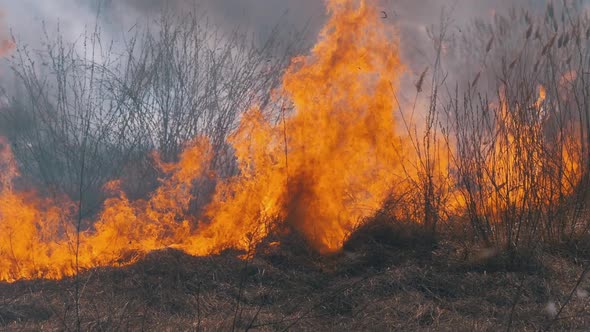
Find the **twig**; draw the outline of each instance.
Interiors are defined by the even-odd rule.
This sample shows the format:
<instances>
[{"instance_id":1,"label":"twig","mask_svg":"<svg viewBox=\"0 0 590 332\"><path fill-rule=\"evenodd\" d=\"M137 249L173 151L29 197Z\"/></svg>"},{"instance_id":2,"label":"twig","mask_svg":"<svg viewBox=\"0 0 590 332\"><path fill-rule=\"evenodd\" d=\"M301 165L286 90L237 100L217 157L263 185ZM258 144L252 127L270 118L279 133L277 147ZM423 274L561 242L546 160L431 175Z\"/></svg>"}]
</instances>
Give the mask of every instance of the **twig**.
<instances>
[{"instance_id":1,"label":"twig","mask_svg":"<svg viewBox=\"0 0 590 332\"><path fill-rule=\"evenodd\" d=\"M556 315L555 316L548 324L544 330L549 331L553 324L558 320L560 315L568 304L569 304L577 290L580 285L585 278L586 274L590 271L590 262L588 262L579 277L576 283L565 302L560 308Z\"/></svg>"},{"instance_id":2,"label":"twig","mask_svg":"<svg viewBox=\"0 0 590 332\"><path fill-rule=\"evenodd\" d=\"M512 328L513 321L515 310L522 296L523 290L524 290L523 283L524 282L521 282L518 287L518 291L513 302L510 313L507 329L507 332L510 332Z\"/></svg>"}]
</instances>

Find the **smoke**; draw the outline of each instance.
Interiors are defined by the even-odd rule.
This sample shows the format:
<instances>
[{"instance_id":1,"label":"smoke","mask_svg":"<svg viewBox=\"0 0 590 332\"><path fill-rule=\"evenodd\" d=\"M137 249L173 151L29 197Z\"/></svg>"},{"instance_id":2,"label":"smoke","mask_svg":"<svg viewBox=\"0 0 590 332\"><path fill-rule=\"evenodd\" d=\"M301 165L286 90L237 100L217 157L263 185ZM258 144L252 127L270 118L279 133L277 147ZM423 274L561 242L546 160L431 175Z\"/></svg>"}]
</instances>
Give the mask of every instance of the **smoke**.
<instances>
[{"instance_id":1,"label":"smoke","mask_svg":"<svg viewBox=\"0 0 590 332\"><path fill-rule=\"evenodd\" d=\"M326 16L323 0L50 0L0 0L0 8L3 12L1 30L9 29L19 44L25 44L34 49L41 46L45 38L44 27L50 37L54 36L58 25L62 36L68 41L79 40L81 35L99 25L103 40L113 40L123 48L125 39L135 27L155 24L162 11L180 14L195 11L207 16L208 23L227 31L239 30L251 33L255 40L263 41L278 32L288 34L306 29L310 46ZM460 35L466 25L477 19L490 19L497 13L504 13L515 6L532 10L544 7L546 0L377 0L384 19L390 21L399 29L402 57L413 77L421 74L426 66L432 64L435 54L432 41L427 32L428 28L436 30L443 14L451 20L450 34Z\"/></svg>"},{"instance_id":2,"label":"smoke","mask_svg":"<svg viewBox=\"0 0 590 332\"><path fill-rule=\"evenodd\" d=\"M215 26L226 32L237 31L250 33L256 41L264 41L278 32L280 39L287 39L288 34L306 30L307 45L312 45L326 17L323 0L51 0L0 0L0 8L3 12L0 30L10 29L19 44L29 45L33 49L40 48L45 38L44 28L50 38L54 37L58 25L62 36L68 41L80 40L83 34L99 25L102 39L114 41L114 48L125 48L124 41L136 27L157 26L158 17L164 12L174 14L197 12L207 18L207 24ZM523 8L530 11L543 10L547 0L375 0L382 11L382 19L395 24L399 31L401 58L407 66L405 85L411 90L412 82L433 63L436 55L432 36L428 32L438 30L442 18L448 19L447 33L453 38L458 38L475 19L490 20L497 14L505 14L512 8ZM464 60L454 60L452 52L444 62L450 78L458 80L473 76L477 69L465 70L467 65Z\"/></svg>"},{"instance_id":3,"label":"smoke","mask_svg":"<svg viewBox=\"0 0 590 332\"><path fill-rule=\"evenodd\" d=\"M207 24L215 26L226 32L237 31L250 33L255 39L262 42L278 32L280 38L306 29L307 45L312 45L326 17L323 0L50 0L0 0L0 8L2 15L0 19L0 41L10 39L6 37L10 32L20 46L27 45L28 49L42 49L46 38L55 39L59 27L59 33L67 42L80 41L83 35L99 27L102 41L114 41L113 50L124 50L126 37L143 27L157 27L157 20L163 12L181 15L188 12L197 12L207 19ZM436 54L431 32L438 30L441 19L446 18L450 24L447 28L450 37L460 39L467 26L477 19L490 20L497 14L504 14L512 8L520 7L530 11L543 10L547 0L368 0L377 1L383 20L390 21L399 31L401 59L406 66L406 75L402 78L400 99L403 104L410 103L415 92L414 83L427 67L433 64ZM450 81L471 80L477 72L477 66L471 66L450 51L443 62ZM9 71L0 64L0 81L10 81ZM9 49L10 44L1 44L2 49Z\"/></svg>"},{"instance_id":4,"label":"smoke","mask_svg":"<svg viewBox=\"0 0 590 332\"><path fill-rule=\"evenodd\" d=\"M433 51L433 43L427 32L428 29L436 31L440 27L441 20L447 19L450 25L447 29L449 34L461 34L469 24L476 20L490 20L497 14L505 14L512 8L523 8L529 10L535 10L542 7L545 0L426 0L417 1L411 0L387 0L383 7L390 11L389 15L394 19L400 30L400 36L403 47L404 57L412 60L405 63L415 66L414 71L421 71L425 65L432 63Z\"/></svg>"},{"instance_id":5,"label":"smoke","mask_svg":"<svg viewBox=\"0 0 590 332\"><path fill-rule=\"evenodd\" d=\"M44 36L43 27L52 33L59 23L61 33L66 40L74 41L88 29L92 29L98 22L103 37L117 41L123 39L124 35L136 25L154 24L162 12L182 14L191 11L201 12L208 19L210 24L229 30L238 30L251 32L258 38L266 38L273 28L277 27L284 30L297 30L309 26L318 29L324 17L323 3L317 0L300 0L296 1L286 0L169 0L54 0L50 1L40 0L0 0L0 8L4 15L2 19L3 29L9 29L19 42L36 47L43 41Z\"/></svg>"},{"instance_id":6,"label":"smoke","mask_svg":"<svg viewBox=\"0 0 590 332\"><path fill-rule=\"evenodd\" d=\"M210 18L213 23L229 29L246 29L263 36L268 33L276 26L285 29L300 29L308 25L310 29L318 29L325 16L322 0L51 0L0 0L0 6L4 13L4 25L9 27L18 39L31 44L39 41L42 22L51 27L59 22L64 37L74 40L98 20L105 33L116 40L137 23L153 21L163 10L181 13L191 10L202 11ZM441 10L445 7L457 25L464 24L477 17L488 17L496 12L512 7L531 7L543 5L546 0L380 0L380 5L388 19L396 22L403 33L403 38L414 41L422 41L424 36L424 27L437 22L440 18ZM420 44L413 47L418 49Z\"/></svg>"}]
</instances>

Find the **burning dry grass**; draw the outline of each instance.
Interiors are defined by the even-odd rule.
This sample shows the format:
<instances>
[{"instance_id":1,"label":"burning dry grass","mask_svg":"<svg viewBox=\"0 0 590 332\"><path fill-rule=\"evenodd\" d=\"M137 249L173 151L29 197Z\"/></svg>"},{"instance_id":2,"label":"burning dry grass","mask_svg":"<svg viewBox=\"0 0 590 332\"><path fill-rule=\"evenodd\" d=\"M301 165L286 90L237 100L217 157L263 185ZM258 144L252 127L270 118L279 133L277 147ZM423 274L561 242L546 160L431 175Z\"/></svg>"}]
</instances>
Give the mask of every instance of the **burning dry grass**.
<instances>
[{"instance_id":1,"label":"burning dry grass","mask_svg":"<svg viewBox=\"0 0 590 332\"><path fill-rule=\"evenodd\" d=\"M282 87L276 94L283 94L292 111L282 109L282 121L277 123L268 117L268 110L257 106L244 110L239 124L226 142L232 146L239 172L228 178L221 178L211 163L214 158L211 140L207 137L198 137L185 144L176 164L165 164L156 159L159 169L164 176L159 187L145 200L130 201L116 180L104 187L115 195L105 201L90 230L81 232L83 205L81 196L77 203L68 199L48 201L25 198L11 186L17 172L9 145L3 145L0 151L5 157L0 163L7 163L11 171L0 175L2 182L0 189L0 279L11 281L44 277L56 279L77 274L78 270L116 264L130 251L142 256L154 250L171 247L199 256L214 254L228 248L248 251L267 236L274 228L286 224L304 236L314 249L322 253L338 252L356 222L371 215L387 197L392 187L403 186L396 180L403 177L399 156L406 148L397 134L393 111L395 85L402 68L393 27L380 20L375 4L365 1L326 1L329 18L310 54L294 58L282 77ZM218 180L213 194L202 216L190 212L193 183L212 174ZM80 194L86 165L81 163Z\"/></svg>"},{"instance_id":2,"label":"burning dry grass","mask_svg":"<svg viewBox=\"0 0 590 332\"><path fill-rule=\"evenodd\" d=\"M375 237L359 234L344 253L331 256L316 256L272 246L272 250L262 250L249 261L237 260L235 252L226 252L216 256L196 258L174 250L155 251L134 265L122 268L102 268L85 272L80 279L84 284L81 296L83 330L109 331L122 330L285 330L457 330L492 330L505 329L510 325L513 329L534 331L545 328L552 320L550 308L563 306L581 270L579 264L562 253L537 253L535 257L543 266L527 266L517 270L498 268L497 262L505 259L501 254L479 259L471 258L465 260L458 246L442 241L419 254L413 248L401 249L399 235L388 239L381 235L380 256L388 262L370 260L375 249ZM64 330L75 326L72 295L68 291L74 288L73 278L60 281L28 281L0 285L0 322L3 330ZM584 280L554 326L558 329L578 329L590 324L587 316L589 280ZM381 224L372 227L383 229Z\"/></svg>"},{"instance_id":3,"label":"burning dry grass","mask_svg":"<svg viewBox=\"0 0 590 332\"><path fill-rule=\"evenodd\" d=\"M325 2L329 18L310 54L293 58L280 79L281 87L269 95L267 104L242 109L241 118L230 136L216 139L231 147L231 156L220 156L214 137L195 135L173 154L177 162L164 163L156 152L153 162L160 183L152 192L132 201L118 179L102 185L107 199L97 203L96 212L85 214L87 180L86 146L80 146L80 169L72 167L71 172L79 174L77 199L58 193L48 200L34 191L14 187L20 173L10 145L0 142L0 281L42 278L58 279L72 276L85 269L129 264L153 251L171 247L199 257L218 253L229 248L250 253L279 228L297 233L319 254L339 253L345 243L352 248L362 235L377 245L420 246L429 242L442 227L471 226L470 234L490 246L510 248L533 247L539 241L559 241L585 231L583 218L568 216L570 200L584 206L585 202L576 196L582 185L587 133L581 128L584 118L576 119L575 112L585 112L583 103L565 111L558 93L543 85L529 82L529 75L507 71L496 83L497 100L473 102L475 81L468 87L462 104L456 96L443 106L438 96L443 73L438 59L433 71L428 110L410 110L424 117L425 127L418 131L418 124L399 103L397 82L403 70L395 28L381 19L374 1L333 0ZM214 181L212 193L195 209L197 182ZM85 107L100 114L88 114L82 127L90 130L102 112L100 100ZM383 223L366 224L349 239L357 223L372 216L378 211L384 211ZM220 158L230 159L237 169L224 177L216 166ZM544 46L538 63L550 63L551 46ZM416 101L424 90L425 70L418 81ZM494 50L496 38L491 38L485 49L486 55ZM440 30L438 57L442 56L444 29ZM82 131L83 143L95 135ZM568 69L567 82L578 79ZM392 224L386 220L403 220L407 222ZM57 100L61 108L71 103ZM522 72L533 69L523 64ZM92 148L97 151L104 147L98 144ZM562 84L554 78L548 83Z\"/></svg>"},{"instance_id":4,"label":"burning dry grass","mask_svg":"<svg viewBox=\"0 0 590 332\"><path fill-rule=\"evenodd\" d=\"M480 71L463 91L456 87L447 104L441 105L443 71L439 62L418 77L416 100L423 97L427 79L432 77L428 110L404 110L398 101L396 83L402 71L394 28L383 21L372 1L327 0L329 19L310 55L295 57L280 80L282 87L265 98L267 104L242 109L240 122L229 136L176 139L185 145L171 153L176 162L163 162L157 154L152 160L160 181L152 192L131 200L119 180L103 185L109 196L92 215L83 214L86 167L85 153L81 153L77 200L59 193L50 199L13 185L19 173L10 145L0 140L0 280L14 283L0 285L0 324L7 329L90 330L288 330L386 330L451 330L460 327L472 330L578 328L588 324L588 281L581 265L588 264L587 174L590 157L587 84L577 72L585 72L584 47L579 41L566 62L562 60L567 38L549 30L535 31L536 43L526 43L520 53L534 53L536 64L507 65L501 49L507 43L502 20L485 44L483 62L496 51L503 67L492 88L496 98L489 100L475 89L485 77ZM196 183L214 181L208 197L196 208ZM237 169L226 174L215 166L227 159ZM435 47L441 57L445 36L442 30ZM534 22L524 13L528 42ZM82 114L88 131L96 115ZM413 118L414 112L423 113L424 127ZM93 134L81 132L85 143ZM578 61L578 71L566 67ZM83 109L100 108L100 101Z\"/></svg>"}]
</instances>

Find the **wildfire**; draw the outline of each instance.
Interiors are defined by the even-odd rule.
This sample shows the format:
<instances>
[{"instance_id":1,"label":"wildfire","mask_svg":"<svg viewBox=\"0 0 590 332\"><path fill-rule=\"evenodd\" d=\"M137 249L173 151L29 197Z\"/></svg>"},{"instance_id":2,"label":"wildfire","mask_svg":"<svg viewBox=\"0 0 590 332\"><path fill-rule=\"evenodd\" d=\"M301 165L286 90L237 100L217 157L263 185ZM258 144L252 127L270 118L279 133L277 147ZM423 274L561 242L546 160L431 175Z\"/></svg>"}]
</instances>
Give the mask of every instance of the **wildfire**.
<instances>
[{"instance_id":1,"label":"wildfire","mask_svg":"<svg viewBox=\"0 0 590 332\"><path fill-rule=\"evenodd\" d=\"M210 148L205 138L197 139L182 152L179 163L160 166L169 177L148 200L130 201L115 180L104 188L115 195L105 202L92 230L76 233L75 205L67 200L53 203L14 190L10 184L16 172L7 144L2 151L4 160L12 171L4 173L0 197L0 279L8 281L35 278L59 278L75 274L78 269L130 263L150 251L167 247L175 247L195 255L206 255L230 248L249 250L273 228L286 226L305 235L320 252L337 251L349 233L360 220L374 213L386 198L396 175L399 139L396 135L393 111L393 87L402 67L397 53L394 30L382 22L376 9L364 1L333 1L326 4L330 17L310 55L294 58L283 79L283 89L293 106L291 111L285 111L283 123L276 125L267 120L260 109L254 108L244 113L239 127L230 139L240 167L239 175L219 184L202 220L187 213L192 182L205 174L209 166Z\"/></svg>"},{"instance_id":2,"label":"wildfire","mask_svg":"<svg viewBox=\"0 0 590 332\"><path fill-rule=\"evenodd\" d=\"M330 18L320 35L320 40L308 56L295 58L283 79L283 87L293 105L293 111L287 115L284 123L271 125L256 108L247 112L232 139L240 165L241 175L222 186L208 212L212 220L193 240L187 251L200 254L209 252L212 247L203 247L203 242L222 248L240 243L240 249L246 249L249 241L244 234L254 233L257 238L264 237L269 230L267 221L281 220L302 233L322 252L337 251L346 237L358 221L376 211L386 197L395 176L396 164L396 140L393 107L392 82L399 74L401 66L396 50L394 31L383 23L376 10L364 1L331 1L326 4Z\"/></svg>"},{"instance_id":3,"label":"wildfire","mask_svg":"<svg viewBox=\"0 0 590 332\"><path fill-rule=\"evenodd\" d=\"M111 194L90 230L78 232L77 205L66 198L53 202L37 197L35 193L16 190L12 184L18 172L8 144L0 142L0 280L12 282L19 279L50 278L56 279L74 275L80 270L97 267L130 264L151 251L169 247L180 249L192 255L210 255L231 247L249 252L273 230L300 232L319 252L327 253L339 250L350 233L359 222L375 213L391 195L409 191L418 183L450 189L458 186L450 175L448 158L434 157L435 164L413 169L406 164L419 165L418 159L426 154L439 154L429 150L418 152L398 130L394 114L396 81L403 69L398 53L396 31L382 20L379 11L366 0L330 0L326 2L329 18L309 55L294 58L283 77L281 94L292 106L281 110L281 121L273 122L265 117L265 110L255 107L244 112L239 126L229 139L239 166L239 174L231 178L219 180L213 197L201 217L189 213L192 185L197 180L211 175L212 148L206 138L196 138L186 146L177 163L167 164L156 160L165 178L157 190L144 200L131 201L120 188L119 181L109 182L104 189ZM482 201L478 203L500 212L513 202L505 197L521 197L528 180L544 176L547 165L539 163L543 150L522 153L525 146L536 146L543 136L540 120L523 122L529 110L515 109L502 96L502 115L497 121L499 139L485 162L498 166L496 171L481 181ZM530 103L534 113L541 113L547 93L541 86L539 99ZM458 214L465 210L465 200L458 197L456 202L449 202L447 208ZM563 151L563 157L570 165L577 158L569 151ZM533 168L532 173L518 173L524 164Z\"/></svg>"},{"instance_id":4,"label":"wildfire","mask_svg":"<svg viewBox=\"0 0 590 332\"><path fill-rule=\"evenodd\" d=\"M21 279L44 278L59 278L72 275L79 269L86 269L99 266L122 264L129 264L148 252L168 247L186 240L192 234L190 225L192 218L184 213L189 207L191 182L202 175L208 162L208 143L201 139L190 144L182 154L178 163L174 165L161 165L162 169L169 173L169 179L146 201L140 200L131 203L119 188L117 182L107 183L107 190L114 192L116 196L106 201L92 231L77 233L76 228L75 205L65 198L58 204L39 199L32 193L16 193L10 185L12 178L16 173L12 156L8 145L4 144L0 154L4 164L2 168L9 171L3 173L0 194L0 280L11 281Z\"/></svg>"},{"instance_id":5,"label":"wildfire","mask_svg":"<svg viewBox=\"0 0 590 332\"><path fill-rule=\"evenodd\" d=\"M0 40L0 57L6 56L7 55L14 49L15 45L14 41L10 38L5 37L7 36L2 36ZM0 10L0 20L2 20L3 16L3 14Z\"/></svg>"},{"instance_id":6,"label":"wildfire","mask_svg":"<svg viewBox=\"0 0 590 332\"><path fill-rule=\"evenodd\" d=\"M538 97L528 105L522 105L512 102L505 89L500 90L498 105L491 105L492 108L499 108L496 112L495 127L489 134L489 143L477 148L481 159L475 159L475 163L482 162L472 174L477 174L477 178L473 179L471 196L468 200L481 214L485 218L493 225L501 224L508 225L508 229L516 222L507 211L512 211L522 218L536 217L537 209L548 209L560 203L563 198L573 193L581 177L579 163L581 158L573 151L577 151L575 137L568 134L567 138L560 135L556 138L548 138L546 123L548 115L545 108L550 106L547 102L547 91L541 84L538 88ZM561 149L561 152L555 153L554 149Z\"/></svg>"}]
</instances>

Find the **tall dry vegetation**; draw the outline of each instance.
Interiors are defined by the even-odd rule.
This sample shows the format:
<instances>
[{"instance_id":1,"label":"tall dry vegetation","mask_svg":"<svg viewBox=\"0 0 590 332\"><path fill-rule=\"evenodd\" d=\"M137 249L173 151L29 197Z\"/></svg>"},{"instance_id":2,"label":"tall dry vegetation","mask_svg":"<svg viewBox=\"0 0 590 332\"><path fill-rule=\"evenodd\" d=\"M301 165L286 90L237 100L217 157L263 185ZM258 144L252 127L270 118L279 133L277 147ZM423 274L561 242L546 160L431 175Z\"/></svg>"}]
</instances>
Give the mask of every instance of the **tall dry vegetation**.
<instances>
[{"instance_id":1,"label":"tall dry vegetation","mask_svg":"<svg viewBox=\"0 0 590 332\"><path fill-rule=\"evenodd\" d=\"M398 108L393 110L414 155L401 161L406 175L395 192L374 219L393 222L413 230L417 224L425 230L420 236L431 237L460 232L466 243L504 248L510 252L584 238L590 230L590 221L586 216L590 159L590 86L587 81L590 70L590 18L576 6L548 6L543 16L513 9L508 16L497 15L492 22L478 21L459 34L444 14L440 25L430 30L436 57L416 79L413 104L408 108L395 97ZM7 92L8 102L0 111L0 135L7 137L24 176L17 185L35 184L43 195L68 195L77 214L75 228L78 238L73 242L76 260L74 302L77 331L81 328L79 265L80 232L91 227L85 221L94 220L105 200L102 188L112 179L120 179L127 197L142 198L158 186L162 161L177 161L187 143L195 137L206 137L211 144L213 169L227 179L239 171L228 139L243 112L254 106L279 129L289 108L277 94L283 71L302 44L300 39L281 40L278 35L262 44L253 44L248 36L238 32L223 33L201 16L190 14L182 17L162 16L155 28L135 32L122 47L102 40L98 26L85 33L77 44L64 41L58 27L56 39L46 33L45 49L32 50L20 44L8 62L16 77L15 90ZM216 180L206 177L193 184L189 212L197 216L212 196ZM466 74L454 72L450 57L457 57L462 67L473 69ZM376 229L395 238L390 229ZM426 100L427 108L420 108L419 100ZM290 132L283 131L285 144Z\"/></svg>"},{"instance_id":2,"label":"tall dry vegetation","mask_svg":"<svg viewBox=\"0 0 590 332\"><path fill-rule=\"evenodd\" d=\"M550 4L542 17L524 11L512 10L508 16L496 16L491 23L478 22L458 41L460 58L469 59L480 67L473 78L448 89L450 101L441 108L452 124L451 140L457 144L453 159L459 182L459 190L467 205L467 216L476 235L485 242L505 246L509 249L534 246L541 242L554 242L568 241L579 235L586 235L589 224L584 212L587 194L586 189L590 158L589 86L587 80L589 70L590 20L582 9L575 6L554 6Z\"/></svg>"},{"instance_id":3,"label":"tall dry vegetation","mask_svg":"<svg viewBox=\"0 0 590 332\"><path fill-rule=\"evenodd\" d=\"M590 123L588 90L590 19L575 7L549 6L543 16L513 9L508 16L496 16L492 22L477 22L459 35L453 32L452 22L445 18L432 33L436 57L431 65L417 78L416 98L429 100L427 109L411 108L411 117L403 107L395 111L416 155L417 162L405 165L409 190L389 199L383 210L394 219L422 223L431 235L450 229L467 228L472 241L512 249L571 239L588 232L590 224L584 217L586 179L590 163ZM237 172L233 152L226 142L240 115L256 103L266 116L280 123L286 109L273 103L273 92L299 40L280 41L278 37L256 47L240 32L222 33L203 17L191 14L181 17L162 16L156 29L134 33L121 48L101 40L99 26L85 33L77 44L64 42L58 28L56 40L46 34L45 50L35 51L20 45L9 61L17 80L8 105L0 112L1 134L8 137L26 180L37 184L50 195L68 194L78 205L78 230L91 226L82 223L98 211L104 199L101 188L110 180L121 178L129 197L141 197L159 185L151 151L167 162L176 159L187 141L196 136L206 136L212 143L216 173L229 177ZM196 214L214 189L214 180L205 179L193 187L192 213ZM446 66L450 50L474 72L451 81L448 74L454 68Z\"/></svg>"},{"instance_id":4,"label":"tall dry vegetation","mask_svg":"<svg viewBox=\"0 0 590 332\"><path fill-rule=\"evenodd\" d=\"M255 102L266 104L292 51L298 44L294 38L287 43L280 40L278 35L257 45L247 32L233 31L225 32L210 24L205 15L190 13L181 17L164 14L154 26L130 30L131 36L121 44L103 40L99 25L87 31L74 43L64 40L59 25L56 31L45 31L44 48L39 51L20 44L8 61L16 77L15 88L8 94L9 100L0 113L0 133L10 141L12 150L26 179L52 195L66 194L74 201L82 201L84 217L96 213L103 201L102 186L110 180L122 178L130 197L142 196L156 187L158 174L150 152L156 151L163 161L175 161L186 143L196 136L206 136L215 148L216 167L226 176L234 172L233 159L224 140L235 127L240 112L250 107Z\"/></svg>"},{"instance_id":5,"label":"tall dry vegetation","mask_svg":"<svg viewBox=\"0 0 590 332\"><path fill-rule=\"evenodd\" d=\"M512 8L507 15L497 15L490 21L478 20L466 28L457 29L448 15L443 12L440 23L428 29L434 50L432 63L416 76L414 99L410 106L398 104L397 112L402 126L410 140L417 161L405 163L409 191L395 193L382 209L389 219L422 223L426 232L420 236L461 231L468 243L502 248L514 253L520 249L535 249L542 245L578 241L588 235L590 222L586 216L588 173L590 162L590 113L588 76L590 63L590 19L580 3L564 5L548 5L542 14ZM420 109L420 100L428 106Z\"/></svg>"}]
</instances>

